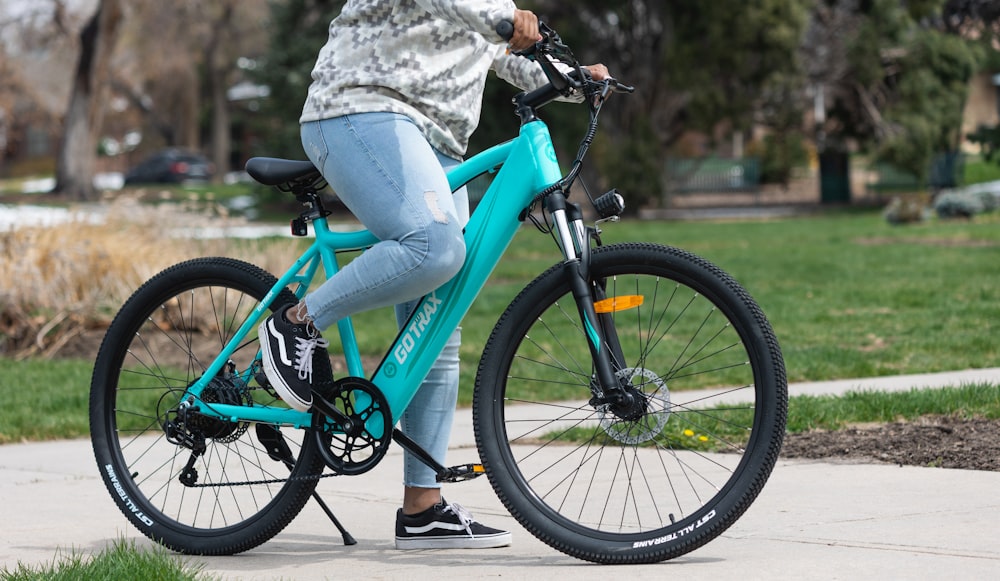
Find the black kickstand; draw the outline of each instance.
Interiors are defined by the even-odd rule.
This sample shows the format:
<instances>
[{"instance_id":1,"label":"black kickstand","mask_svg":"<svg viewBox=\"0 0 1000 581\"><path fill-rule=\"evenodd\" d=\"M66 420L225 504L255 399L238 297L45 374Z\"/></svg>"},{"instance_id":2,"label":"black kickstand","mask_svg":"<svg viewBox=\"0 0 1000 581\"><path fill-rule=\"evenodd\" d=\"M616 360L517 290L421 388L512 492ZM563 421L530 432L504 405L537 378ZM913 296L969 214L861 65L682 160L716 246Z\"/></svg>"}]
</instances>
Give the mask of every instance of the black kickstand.
<instances>
[{"instance_id":1,"label":"black kickstand","mask_svg":"<svg viewBox=\"0 0 1000 581\"><path fill-rule=\"evenodd\" d=\"M288 445L281 433L273 425L257 423L255 428L258 439L265 447L270 458L283 463L291 471L294 464L294 458ZM319 496L317 492L313 491L312 496L341 533L343 538L344 545L349 546L357 544L353 536L346 530L323 500Z\"/></svg>"}]
</instances>

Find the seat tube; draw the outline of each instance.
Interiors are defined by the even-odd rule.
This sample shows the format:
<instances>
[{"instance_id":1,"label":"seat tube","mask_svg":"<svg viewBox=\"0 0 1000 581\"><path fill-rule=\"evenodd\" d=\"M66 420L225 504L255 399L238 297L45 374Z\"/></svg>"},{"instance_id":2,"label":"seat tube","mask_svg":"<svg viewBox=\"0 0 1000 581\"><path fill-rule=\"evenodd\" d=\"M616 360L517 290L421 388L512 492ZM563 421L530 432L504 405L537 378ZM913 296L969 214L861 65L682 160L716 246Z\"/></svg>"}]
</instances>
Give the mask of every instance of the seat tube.
<instances>
[{"instance_id":1,"label":"seat tube","mask_svg":"<svg viewBox=\"0 0 1000 581\"><path fill-rule=\"evenodd\" d=\"M336 322L341 342L341 348L349 376L364 377L364 371L355 331L351 317L346 317ZM332 242L332 235L326 218L323 217L314 221L314 227L326 278L330 279L340 271L340 267L336 254L336 247Z\"/></svg>"}]
</instances>

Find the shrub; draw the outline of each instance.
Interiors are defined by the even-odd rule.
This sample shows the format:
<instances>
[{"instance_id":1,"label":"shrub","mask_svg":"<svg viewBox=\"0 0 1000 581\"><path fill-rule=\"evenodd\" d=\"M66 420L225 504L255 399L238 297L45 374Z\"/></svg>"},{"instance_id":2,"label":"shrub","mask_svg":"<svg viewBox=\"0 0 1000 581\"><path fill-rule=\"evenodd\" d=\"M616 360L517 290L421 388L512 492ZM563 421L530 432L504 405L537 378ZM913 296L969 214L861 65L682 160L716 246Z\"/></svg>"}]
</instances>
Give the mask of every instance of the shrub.
<instances>
[{"instance_id":1,"label":"shrub","mask_svg":"<svg viewBox=\"0 0 1000 581\"><path fill-rule=\"evenodd\" d=\"M934 209L940 218L971 218L978 214L992 211L998 208L998 195L992 191L982 190L980 191L947 191L937 196L934 203Z\"/></svg>"},{"instance_id":2,"label":"shrub","mask_svg":"<svg viewBox=\"0 0 1000 581\"><path fill-rule=\"evenodd\" d=\"M885 219L891 224L906 224L920 222L924 221L927 217L927 208L925 203L919 197L911 196L897 196L891 200L884 212Z\"/></svg>"},{"instance_id":3,"label":"shrub","mask_svg":"<svg viewBox=\"0 0 1000 581\"><path fill-rule=\"evenodd\" d=\"M100 212L76 212L69 222L57 226L17 228L0 234L0 261L6 265L0 276L0 353L22 356L54 354L76 336L87 330L106 326L128 296L146 280L167 266L197 256L223 255L243 258L271 271L283 270L294 261L296 246L290 240L277 243L227 239L196 239L187 229L199 226L218 228L237 224L235 219L192 213L173 205L145 206L126 199L115 202Z\"/></svg>"}]
</instances>

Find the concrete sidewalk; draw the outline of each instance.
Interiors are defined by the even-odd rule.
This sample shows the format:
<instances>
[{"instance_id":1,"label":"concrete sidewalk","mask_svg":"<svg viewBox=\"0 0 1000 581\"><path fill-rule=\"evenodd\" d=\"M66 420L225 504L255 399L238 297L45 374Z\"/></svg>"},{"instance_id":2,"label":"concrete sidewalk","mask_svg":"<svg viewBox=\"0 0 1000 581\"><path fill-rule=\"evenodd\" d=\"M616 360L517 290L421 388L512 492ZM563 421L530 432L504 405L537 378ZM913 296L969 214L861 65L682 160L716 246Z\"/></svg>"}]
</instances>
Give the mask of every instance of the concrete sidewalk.
<instances>
[{"instance_id":1,"label":"concrete sidewalk","mask_svg":"<svg viewBox=\"0 0 1000 581\"><path fill-rule=\"evenodd\" d=\"M995 578L1000 570L1000 473L867 464L861 465L781 460L763 492L746 514L721 537L680 559L648 566L598 566L567 557L534 539L507 515L485 479L445 486L446 496L465 505L482 521L514 531L514 546L496 550L399 552L393 549L393 522L400 495L401 453L395 445L382 463L367 475L322 480L317 490L359 543L344 547L335 528L312 500L286 530L260 548L234 557L190 558L206 572L227 579L438 579L448 577L521 579L552 578L600 579L621 574L633 579L661 579L674 574L689 579L854 579ZM0 446L0 569L53 561L63 552L94 553L119 538L135 538L140 546L152 546L120 515L99 478L88 439ZM792 393L836 393L848 389L901 389L951 386L981 381L1000 383L1000 369L792 386ZM457 421L449 464L476 461L471 431L471 414L464 409Z\"/></svg>"}]
</instances>

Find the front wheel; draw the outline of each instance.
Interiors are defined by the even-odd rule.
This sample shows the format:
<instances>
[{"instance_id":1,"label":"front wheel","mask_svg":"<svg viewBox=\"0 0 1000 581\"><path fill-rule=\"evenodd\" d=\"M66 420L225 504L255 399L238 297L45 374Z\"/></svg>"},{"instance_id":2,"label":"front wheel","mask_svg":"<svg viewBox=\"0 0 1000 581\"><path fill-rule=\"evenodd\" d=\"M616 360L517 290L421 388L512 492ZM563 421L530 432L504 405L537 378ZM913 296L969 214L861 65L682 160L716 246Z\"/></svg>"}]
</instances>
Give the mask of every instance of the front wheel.
<instances>
[{"instance_id":1,"label":"front wheel","mask_svg":"<svg viewBox=\"0 0 1000 581\"><path fill-rule=\"evenodd\" d=\"M585 333L562 265L552 268L526 287L503 314L488 342L479 367L473 404L477 445L492 486L511 514L538 539L574 557L601 563L646 563L675 558L707 543L733 524L756 498L776 462L784 434L787 406L787 388L783 359L773 331L758 306L740 285L711 263L678 249L648 244L620 244L597 249L592 256L591 283L596 298L608 298L598 308L619 381L642 398L641 413L622 413L598 402L600 396Z\"/></svg>"}]
</instances>

